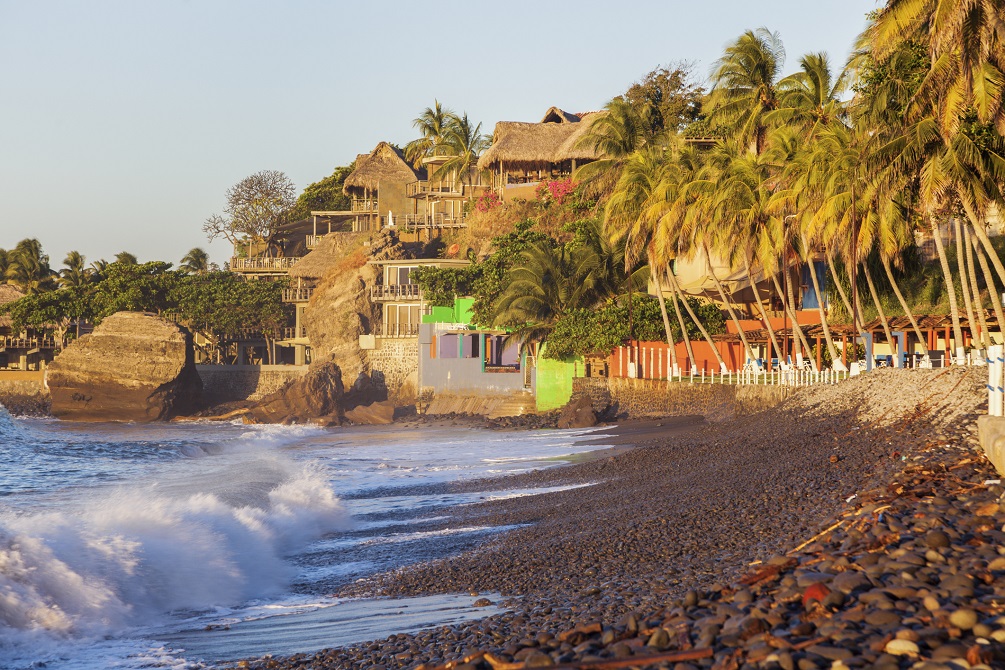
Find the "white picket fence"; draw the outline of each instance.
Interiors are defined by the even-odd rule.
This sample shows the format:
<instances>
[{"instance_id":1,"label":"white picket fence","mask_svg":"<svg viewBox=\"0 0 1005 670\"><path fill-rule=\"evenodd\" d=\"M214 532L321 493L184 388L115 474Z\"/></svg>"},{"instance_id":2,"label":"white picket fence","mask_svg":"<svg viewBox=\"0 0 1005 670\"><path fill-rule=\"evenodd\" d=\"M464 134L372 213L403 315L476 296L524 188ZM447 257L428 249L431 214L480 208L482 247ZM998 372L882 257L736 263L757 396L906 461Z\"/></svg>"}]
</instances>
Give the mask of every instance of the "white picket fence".
<instances>
[{"instance_id":1,"label":"white picket fence","mask_svg":"<svg viewBox=\"0 0 1005 670\"><path fill-rule=\"evenodd\" d=\"M765 370L746 369L737 372L723 371L718 373L692 370L689 375L674 375L670 377L670 381L688 382L694 384L766 385L781 386L807 386L821 384L835 384L855 375L849 372L829 370L817 371L805 369L776 370L769 372Z\"/></svg>"}]
</instances>

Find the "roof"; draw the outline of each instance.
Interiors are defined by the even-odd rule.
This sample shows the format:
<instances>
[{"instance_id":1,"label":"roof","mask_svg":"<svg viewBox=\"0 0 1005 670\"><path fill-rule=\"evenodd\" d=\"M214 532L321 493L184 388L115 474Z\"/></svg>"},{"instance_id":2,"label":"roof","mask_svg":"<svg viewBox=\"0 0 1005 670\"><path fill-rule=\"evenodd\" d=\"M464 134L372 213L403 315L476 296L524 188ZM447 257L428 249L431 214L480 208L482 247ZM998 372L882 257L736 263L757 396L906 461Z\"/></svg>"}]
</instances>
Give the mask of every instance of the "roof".
<instances>
[{"instance_id":1,"label":"roof","mask_svg":"<svg viewBox=\"0 0 1005 670\"><path fill-rule=\"evenodd\" d=\"M0 284L0 305L4 305L14 301L24 296L18 289L11 285L7 284ZM9 327L11 324L11 319L9 315L0 315L0 327Z\"/></svg>"},{"instance_id":2,"label":"roof","mask_svg":"<svg viewBox=\"0 0 1005 670\"><path fill-rule=\"evenodd\" d=\"M525 164L556 163L568 160L595 160L601 156L593 147L576 147L582 136L588 132L591 124L601 112L586 113L581 117L553 107L545 115L540 123L502 121L496 124L492 146L479 158L478 169L485 170L498 163Z\"/></svg>"},{"instance_id":3,"label":"roof","mask_svg":"<svg viewBox=\"0 0 1005 670\"><path fill-rule=\"evenodd\" d=\"M417 174L404 158L403 153L386 142L380 142L370 154L360 154L355 161L356 168L345 178L343 191L348 194L352 188L376 190L382 180L394 181L402 183L410 183L418 180Z\"/></svg>"},{"instance_id":4,"label":"roof","mask_svg":"<svg viewBox=\"0 0 1005 670\"><path fill-rule=\"evenodd\" d=\"M464 259L421 258L417 259L372 260L369 260L368 264L380 266L423 266L423 265L440 267L451 266L465 266L470 265L470 261Z\"/></svg>"}]
</instances>

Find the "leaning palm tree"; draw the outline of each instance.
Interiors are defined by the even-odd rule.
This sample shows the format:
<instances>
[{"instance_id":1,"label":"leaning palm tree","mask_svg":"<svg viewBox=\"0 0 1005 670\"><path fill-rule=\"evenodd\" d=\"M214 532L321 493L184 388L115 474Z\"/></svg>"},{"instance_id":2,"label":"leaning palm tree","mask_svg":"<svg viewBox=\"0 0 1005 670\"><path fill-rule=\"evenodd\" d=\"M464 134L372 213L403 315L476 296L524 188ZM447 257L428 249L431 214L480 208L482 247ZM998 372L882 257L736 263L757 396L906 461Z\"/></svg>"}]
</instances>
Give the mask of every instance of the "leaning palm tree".
<instances>
[{"instance_id":1,"label":"leaning palm tree","mask_svg":"<svg viewBox=\"0 0 1005 670\"><path fill-rule=\"evenodd\" d=\"M407 144L404 150L405 156L417 168L421 167L424 158L433 154L437 148L445 144L449 128L456 118L453 112L443 107L438 100L434 100L434 106L426 109L413 122L413 127L419 131L420 137Z\"/></svg>"},{"instance_id":2,"label":"leaning palm tree","mask_svg":"<svg viewBox=\"0 0 1005 670\"><path fill-rule=\"evenodd\" d=\"M179 266L179 270L186 274L195 274L202 275L209 272L209 256L207 252L197 247L192 249L182 258Z\"/></svg>"},{"instance_id":3,"label":"leaning palm tree","mask_svg":"<svg viewBox=\"0 0 1005 670\"><path fill-rule=\"evenodd\" d=\"M586 181L594 180L607 176L617 177L623 165L633 153L656 142L658 136L653 134L652 125L646 114L622 98L616 98L607 103L604 112L596 115L585 133L576 141L576 148L593 150L600 158L578 168L574 176L577 180Z\"/></svg>"},{"instance_id":4,"label":"leaning palm tree","mask_svg":"<svg viewBox=\"0 0 1005 670\"><path fill-rule=\"evenodd\" d=\"M489 147L491 140L481 132L481 122L474 126L465 112L461 117L455 117L448 127L440 149L451 157L439 167L434 176L441 179L448 178L453 180L455 184L471 183L471 173L481 153Z\"/></svg>"},{"instance_id":5,"label":"leaning palm tree","mask_svg":"<svg viewBox=\"0 0 1005 670\"><path fill-rule=\"evenodd\" d=\"M92 278L92 273L86 266L85 257L77 251L70 251L64 260L64 268L59 271L60 278L59 282L62 287L81 288L89 284Z\"/></svg>"},{"instance_id":6,"label":"leaning palm tree","mask_svg":"<svg viewBox=\"0 0 1005 670\"><path fill-rule=\"evenodd\" d=\"M846 86L846 79L843 74L836 77L832 73L827 53L806 54L800 61L801 70L780 80L777 87L779 100L777 108L765 115L765 121L772 125L783 125L801 129L807 136L814 136L819 128L825 127L843 117L845 110L840 97Z\"/></svg>"},{"instance_id":7,"label":"leaning palm tree","mask_svg":"<svg viewBox=\"0 0 1005 670\"><path fill-rule=\"evenodd\" d=\"M25 294L36 294L45 292L55 288L55 278L58 274L49 267L49 257L43 253L41 243L35 238L23 240L17 244L15 248L8 253L8 265L5 275L8 281Z\"/></svg>"},{"instance_id":8,"label":"leaning palm tree","mask_svg":"<svg viewBox=\"0 0 1005 670\"><path fill-rule=\"evenodd\" d=\"M777 84L785 56L784 47L777 33L773 33L762 27L755 31L748 30L726 49L724 55L716 62L712 74L713 85L710 93L708 110L710 122L734 128L736 137L760 154L765 148L768 130L766 115L779 107Z\"/></svg>"}]
</instances>

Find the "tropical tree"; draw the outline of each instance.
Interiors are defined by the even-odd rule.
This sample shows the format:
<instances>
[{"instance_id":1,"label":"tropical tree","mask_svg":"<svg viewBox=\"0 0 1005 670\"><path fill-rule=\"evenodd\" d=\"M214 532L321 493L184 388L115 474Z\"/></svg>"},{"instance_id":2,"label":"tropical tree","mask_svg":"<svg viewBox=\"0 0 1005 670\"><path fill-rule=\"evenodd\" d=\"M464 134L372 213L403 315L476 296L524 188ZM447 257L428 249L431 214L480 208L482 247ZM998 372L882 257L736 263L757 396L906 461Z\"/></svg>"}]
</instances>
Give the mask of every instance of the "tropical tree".
<instances>
[{"instance_id":1,"label":"tropical tree","mask_svg":"<svg viewBox=\"0 0 1005 670\"><path fill-rule=\"evenodd\" d=\"M185 274L206 274L209 270L209 256L207 252L201 248L197 247L192 249L182 258L178 269Z\"/></svg>"},{"instance_id":2,"label":"tropical tree","mask_svg":"<svg viewBox=\"0 0 1005 670\"><path fill-rule=\"evenodd\" d=\"M7 255L8 264L5 275L9 283L13 284L23 293L30 295L52 290L56 285L55 278L58 274L49 267L49 256L43 253L42 246L38 239L30 238L21 241Z\"/></svg>"},{"instance_id":3,"label":"tropical tree","mask_svg":"<svg viewBox=\"0 0 1005 670\"><path fill-rule=\"evenodd\" d=\"M285 173L273 170L264 170L245 178L226 191L225 215L212 215L204 222L203 229L210 241L222 237L235 245L250 241L254 243L270 243L281 226L289 221L296 201L296 190L294 184Z\"/></svg>"},{"instance_id":4,"label":"tropical tree","mask_svg":"<svg viewBox=\"0 0 1005 670\"><path fill-rule=\"evenodd\" d=\"M625 161L636 151L654 143L663 133L654 131L654 123L651 117L657 112L649 106L637 106L622 98L616 98L608 102L603 113L596 115L590 122L590 126L576 144L577 148L590 149L601 157L578 168L574 176L579 181L589 181L608 176L616 179Z\"/></svg>"},{"instance_id":5,"label":"tropical tree","mask_svg":"<svg viewBox=\"0 0 1005 670\"><path fill-rule=\"evenodd\" d=\"M732 44L726 47L724 55L715 64L712 75L712 87L707 108L710 120L724 127L733 128L736 137L759 153L764 151L769 128L767 115L780 106L777 84L785 57L785 50L778 33L773 33L762 27L755 31L748 30Z\"/></svg>"},{"instance_id":6,"label":"tropical tree","mask_svg":"<svg viewBox=\"0 0 1005 670\"><path fill-rule=\"evenodd\" d=\"M457 117L451 110L444 108L438 100L434 100L434 106L426 109L413 122L413 127L419 131L420 137L406 145L404 151L405 157L417 168L421 167L423 159L434 154L437 149L447 143L448 132L455 121Z\"/></svg>"},{"instance_id":7,"label":"tropical tree","mask_svg":"<svg viewBox=\"0 0 1005 670\"><path fill-rule=\"evenodd\" d=\"M124 251L122 251L115 255L115 263L122 265L138 265L138 258L134 254Z\"/></svg>"},{"instance_id":8,"label":"tropical tree","mask_svg":"<svg viewBox=\"0 0 1005 670\"><path fill-rule=\"evenodd\" d=\"M807 136L814 136L817 130L839 120L844 114L844 105L839 98L847 86L844 74L836 77L832 72L827 54L821 52L805 55L800 60L800 71L787 76L778 82L778 107L765 115L765 120L772 125L783 125L803 130Z\"/></svg>"},{"instance_id":9,"label":"tropical tree","mask_svg":"<svg viewBox=\"0 0 1005 670\"><path fill-rule=\"evenodd\" d=\"M470 183L472 168L476 165L479 155L488 148L491 142L490 138L481 133L481 122L474 126L465 112L461 117L454 117L446 130L445 136L439 148L443 153L451 157L436 170L435 176L441 179L448 178L453 180L455 184L464 183Z\"/></svg>"},{"instance_id":10,"label":"tropical tree","mask_svg":"<svg viewBox=\"0 0 1005 670\"><path fill-rule=\"evenodd\" d=\"M84 256L77 251L70 251L64 260L64 268L59 271L60 278L58 283L64 287L81 288L91 283L92 278L92 271L86 267L86 261Z\"/></svg>"}]
</instances>

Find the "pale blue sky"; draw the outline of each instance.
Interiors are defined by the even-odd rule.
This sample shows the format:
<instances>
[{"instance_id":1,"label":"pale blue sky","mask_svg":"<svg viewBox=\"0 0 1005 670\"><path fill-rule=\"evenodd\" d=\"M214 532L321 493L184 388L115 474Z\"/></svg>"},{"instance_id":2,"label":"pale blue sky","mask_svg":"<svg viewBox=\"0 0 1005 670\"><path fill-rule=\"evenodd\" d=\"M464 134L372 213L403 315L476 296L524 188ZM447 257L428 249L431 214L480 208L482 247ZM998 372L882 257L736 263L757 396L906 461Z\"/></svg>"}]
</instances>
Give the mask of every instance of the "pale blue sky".
<instances>
[{"instance_id":1,"label":"pale blue sky","mask_svg":"<svg viewBox=\"0 0 1005 670\"><path fill-rule=\"evenodd\" d=\"M218 263L230 256L226 243L208 245L200 227L206 217L222 209L225 189L247 175L265 169L285 170L300 190L384 139L402 144L415 137L410 121L436 98L457 111L467 111L489 134L497 120L536 121L551 104L572 111L594 110L660 63L690 59L704 77L726 43L746 29L764 26L780 32L788 53L785 72L791 72L804 52L824 50L842 64L876 0L581 1L577 2L321 2L92 0L88 2L0 0L0 247L9 248L25 236L39 237L57 267L70 249L80 250L92 261L127 249L143 260L164 259L176 262L192 246L206 247Z\"/></svg>"}]
</instances>

